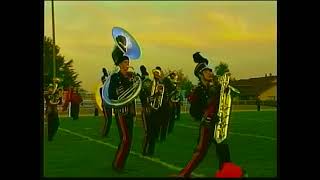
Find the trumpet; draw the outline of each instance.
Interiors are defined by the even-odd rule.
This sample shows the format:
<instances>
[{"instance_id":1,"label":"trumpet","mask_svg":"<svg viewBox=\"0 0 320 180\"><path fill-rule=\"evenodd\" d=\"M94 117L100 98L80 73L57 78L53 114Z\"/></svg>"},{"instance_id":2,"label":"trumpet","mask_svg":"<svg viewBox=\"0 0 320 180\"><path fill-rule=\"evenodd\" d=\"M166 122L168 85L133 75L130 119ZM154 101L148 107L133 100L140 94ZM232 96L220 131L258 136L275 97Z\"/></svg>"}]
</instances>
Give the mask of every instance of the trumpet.
<instances>
[{"instance_id":1,"label":"trumpet","mask_svg":"<svg viewBox=\"0 0 320 180\"><path fill-rule=\"evenodd\" d=\"M218 78L218 81L221 86L220 93L219 107L217 115L219 120L215 125L214 136L214 138L218 144L219 143L223 142L227 137L228 133L228 128L230 119L232 102L232 96L237 95L235 94L240 94L240 91L233 87L229 85L230 78L231 74L227 72L222 76Z\"/></svg>"}]
</instances>

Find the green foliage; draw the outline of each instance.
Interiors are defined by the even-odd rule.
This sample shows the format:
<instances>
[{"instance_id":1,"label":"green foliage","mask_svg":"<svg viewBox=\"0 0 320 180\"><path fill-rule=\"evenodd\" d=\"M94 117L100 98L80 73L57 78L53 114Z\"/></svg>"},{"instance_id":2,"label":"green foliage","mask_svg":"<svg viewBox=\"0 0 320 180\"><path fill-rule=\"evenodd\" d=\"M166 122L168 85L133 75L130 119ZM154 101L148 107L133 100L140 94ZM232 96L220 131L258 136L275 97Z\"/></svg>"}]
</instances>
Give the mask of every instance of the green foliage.
<instances>
[{"instance_id":1,"label":"green foliage","mask_svg":"<svg viewBox=\"0 0 320 180\"><path fill-rule=\"evenodd\" d=\"M227 63L221 62L220 63L218 66L216 66L214 70L215 70L215 74L219 76L221 76L225 73L230 71Z\"/></svg>"},{"instance_id":2,"label":"green foliage","mask_svg":"<svg viewBox=\"0 0 320 180\"><path fill-rule=\"evenodd\" d=\"M56 45L55 44L56 62L56 77L57 77L63 80L60 85L64 87L65 88L67 88L71 86L76 87L81 87L81 81L77 81L78 75L74 69L73 66L73 59L69 60L66 60L64 56L60 54L60 48ZM43 52L43 84L45 89L47 87L49 83L52 83L53 75L53 41L52 39L48 37L44 37Z\"/></svg>"}]
</instances>

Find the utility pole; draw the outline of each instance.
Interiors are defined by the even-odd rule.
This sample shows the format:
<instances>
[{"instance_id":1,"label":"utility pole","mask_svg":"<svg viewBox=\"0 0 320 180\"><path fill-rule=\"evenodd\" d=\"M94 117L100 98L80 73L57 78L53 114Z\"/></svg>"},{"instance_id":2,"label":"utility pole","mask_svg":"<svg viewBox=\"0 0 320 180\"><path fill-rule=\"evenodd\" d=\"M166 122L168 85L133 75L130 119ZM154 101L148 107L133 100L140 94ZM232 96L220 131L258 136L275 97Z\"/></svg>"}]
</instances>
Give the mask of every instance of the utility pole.
<instances>
[{"instance_id":1,"label":"utility pole","mask_svg":"<svg viewBox=\"0 0 320 180\"><path fill-rule=\"evenodd\" d=\"M53 42L53 80L56 76L56 59L55 44L55 30L54 15L54 0L50 1L52 2L52 26Z\"/></svg>"}]
</instances>

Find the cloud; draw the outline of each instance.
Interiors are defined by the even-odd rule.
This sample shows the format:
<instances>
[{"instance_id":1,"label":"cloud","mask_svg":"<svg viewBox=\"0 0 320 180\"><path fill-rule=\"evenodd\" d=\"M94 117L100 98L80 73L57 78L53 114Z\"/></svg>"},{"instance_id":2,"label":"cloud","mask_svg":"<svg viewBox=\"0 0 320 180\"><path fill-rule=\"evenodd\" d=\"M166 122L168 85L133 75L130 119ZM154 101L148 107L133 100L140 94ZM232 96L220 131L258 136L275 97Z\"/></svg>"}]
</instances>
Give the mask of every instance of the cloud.
<instances>
[{"instance_id":1,"label":"cloud","mask_svg":"<svg viewBox=\"0 0 320 180\"><path fill-rule=\"evenodd\" d=\"M200 50L215 62L226 57L237 75L253 73L254 69L244 69L243 63L258 65L259 59L262 55L265 61L272 61L271 66L263 65L271 69L274 65L276 54L276 2L252 2L245 4L238 2L169 2L129 2L101 1L97 2L81 1L74 2L68 1L55 1L56 44L61 47L61 52L66 58L75 60L75 68L80 72L79 77L83 82L84 87L91 86L90 79L96 78L99 82L101 66L113 68L113 62L110 55L114 44L111 34L112 27L119 26L129 31L137 40L143 51L143 55L140 61L131 63L138 68L140 64L145 64L150 68L158 64L168 69L183 68L192 80L194 64L191 59L193 51ZM45 35L52 37L51 18L51 3L46 2L45 11Z\"/></svg>"}]
</instances>

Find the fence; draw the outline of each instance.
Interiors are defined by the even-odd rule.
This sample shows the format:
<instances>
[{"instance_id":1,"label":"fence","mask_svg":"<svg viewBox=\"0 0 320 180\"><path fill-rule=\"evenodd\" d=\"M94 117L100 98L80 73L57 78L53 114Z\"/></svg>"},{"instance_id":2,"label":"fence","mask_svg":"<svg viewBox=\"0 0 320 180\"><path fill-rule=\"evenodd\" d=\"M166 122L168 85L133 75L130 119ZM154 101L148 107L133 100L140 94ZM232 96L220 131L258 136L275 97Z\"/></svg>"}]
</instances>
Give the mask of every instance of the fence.
<instances>
[{"instance_id":1,"label":"fence","mask_svg":"<svg viewBox=\"0 0 320 180\"><path fill-rule=\"evenodd\" d=\"M256 100L234 100L233 103L233 105L256 105ZM266 101L261 101L260 105L263 106L269 106L276 107L277 105L277 101L273 100L264 100Z\"/></svg>"},{"instance_id":2,"label":"fence","mask_svg":"<svg viewBox=\"0 0 320 180\"><path fill-rule=\"evenodd\" d=\"M83 101L80 105L80 114L87 114L94 115L97 107L95 100L95 95L91 93L81 93L82 99L83 97ZM256 105L256 101L254 100L234 100L233 103L233 105L237 106L246 105ZM188 99L183 99L181 106L181 113L189 112L190 103L186 100ZM261 106L268 106L275 107L277 106L277 102L272 100L267 100L269 101L261 101ZM139 98L138 98L135 100L136 104L136 108L138 115L141 111L141 103ZM62 105L58 105L58 108L59 114L63 115L67 115L68 114L68 110L66 111L62 111L62 106L64 103L64 99Z\"/></svg>"}]
</instances>

